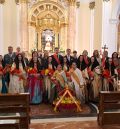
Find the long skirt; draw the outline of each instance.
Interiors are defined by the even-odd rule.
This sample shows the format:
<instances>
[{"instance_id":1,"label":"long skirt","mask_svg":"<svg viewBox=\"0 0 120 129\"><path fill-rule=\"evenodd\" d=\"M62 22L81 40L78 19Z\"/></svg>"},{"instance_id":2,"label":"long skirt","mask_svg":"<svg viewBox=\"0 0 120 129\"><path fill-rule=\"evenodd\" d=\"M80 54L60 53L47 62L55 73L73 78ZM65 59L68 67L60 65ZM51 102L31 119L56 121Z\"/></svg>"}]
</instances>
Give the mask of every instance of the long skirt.
<instances>
[{"instance_id":1,"label":"long skirt","mask_svg":"<svg viewBox=\"0 0 120 129\"><path fill-rule=\"evenodd\" d=\"M35 75L29 75L28 78L28 90L30 94L30 100L31 104L38 104L42 102L42 80L38 77L33 76Z\"/></svg>"},{"instance_id":2,"label":"long skirt","mask_svg":"<svg viewBox=\"0 0 120 129\"><path fill-rule=\"evenodd\" d=\"M94 99L98 97L99 95L100 90L101 91L102 84L102 80L101 75L95 74L94 76L94 80L92 81L92 85L93 95Z\"/></svg>"},{"instance_id":3,"label":"long skirt","mask_svg":"<svg viewBox=\"0 0 120 129\"><path fill-rule=\"evenodd\" d=\"M18 77L19 76L14 75L10 75L10 79L9 88L9 93L24 93L24 91L23 80Z\"/></svg>"}]
</instances>

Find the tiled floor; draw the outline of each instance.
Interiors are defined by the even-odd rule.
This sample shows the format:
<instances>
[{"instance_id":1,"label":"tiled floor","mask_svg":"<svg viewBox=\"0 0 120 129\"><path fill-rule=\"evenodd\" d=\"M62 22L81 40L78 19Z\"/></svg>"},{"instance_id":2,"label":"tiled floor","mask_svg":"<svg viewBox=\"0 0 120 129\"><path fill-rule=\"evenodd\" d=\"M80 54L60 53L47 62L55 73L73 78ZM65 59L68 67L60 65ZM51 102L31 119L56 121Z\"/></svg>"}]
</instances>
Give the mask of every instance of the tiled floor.
<instances>
[{"instance_id":1,"label":"tiled floor","mask_svg":"<svg viewBox=\"0 0 120 129\"><path fill-rule=\"evenodd\" d=\"M32 120L31 129L120 129L120 126L119 125L113 126L109 125L109 126L100 127L97 123L97 121L95 117L89 117L85 118L62 118L50 119L46 119Z\"/></svg>"}]
</instances>

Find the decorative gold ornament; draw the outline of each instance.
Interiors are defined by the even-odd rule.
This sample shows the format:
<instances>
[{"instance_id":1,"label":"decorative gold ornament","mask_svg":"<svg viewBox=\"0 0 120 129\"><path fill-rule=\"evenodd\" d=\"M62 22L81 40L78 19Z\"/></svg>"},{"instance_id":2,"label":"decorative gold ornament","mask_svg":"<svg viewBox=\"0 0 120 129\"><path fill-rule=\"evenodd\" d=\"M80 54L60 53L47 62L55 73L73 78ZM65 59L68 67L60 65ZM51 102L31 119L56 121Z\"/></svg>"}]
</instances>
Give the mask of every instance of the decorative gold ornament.
<instances>
[{"instance_id":1,"label":"decorative gold ornament","mask_svg":"<svg viewBox=\"0 0 120 129\"><path fill-rule=\"evenodd\" d=\"M76 0L68 0L68 1L71 6L75 6L76 2Z\"/></svg>"},{"instance_id":2,"label":"decorative gold ornament","mask_svg":"<svg viewBox=\"0 0 120 129\"><path fill-rule=\"evenodd\" d=\"M19 0L15 0L15 3L18 4L19 4Z\"/></svg>"},{"instance_id":3,"label":"decorative gold ornament","mask_svg":"<svg viewBox=\"0 0 120 129\"><path fill-rule=\"evenodd\" d=\"M29 0L19 0L19 3L28 3Z\"/></svg>"},{"instance_id":4,"label":"decorative gold ornament","mask_svg":"<svg viewBox=\"0 0 120 129\"><path fill-rule=\"evenodd\" d=\"M5 2L5 0L0 0L0 4L4 4Z\"/></svg>"},{"instance_id":5,"label":"decorative gold ornament","mask_svg":"<svg viewBox=\"0 0 120 129\"><path fill-rule=\"evenodd\" d=\"M109 2L111 0L102 0L105 2Z\"/></svg>"},{"instance_id":6,"label":"decorative gold ornament","mask_svg":"<svg viewBox=\"0 0 120 129\"><path fill-rule=\"evenodd\" d=\"M90 2L89 5L89 7L91 10L95 8L95 2Z\"/></svg>"},{"instance_id":7,"label":"decorative gold ornament","mask_svg":"<svg viewBox=\"0 0 120 129\"><path fill-rule=\"evenodd\" d=\"M80 6L80 1L77 1L76 4L77 8L81 7Z\"/></svg>"}]
</instances>

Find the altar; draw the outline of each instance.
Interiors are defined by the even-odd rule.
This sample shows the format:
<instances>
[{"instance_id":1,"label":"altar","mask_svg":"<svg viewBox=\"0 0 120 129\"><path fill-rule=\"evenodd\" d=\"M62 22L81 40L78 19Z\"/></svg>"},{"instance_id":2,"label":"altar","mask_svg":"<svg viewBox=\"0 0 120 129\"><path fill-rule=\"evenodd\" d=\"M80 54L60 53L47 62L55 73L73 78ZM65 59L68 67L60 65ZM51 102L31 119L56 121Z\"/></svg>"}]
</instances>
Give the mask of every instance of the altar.
<instances>
[{"instance_id":1,"label":"altar","mask_svg":"<svg viewBox=\"0 0 120 129\"><path fill-rule=\"evenodd\" d=\"M29 41L29 51L33 50L31 49L41 50L43 51L47 49L53 52L54 48L57 47L61 50L59 51L65 51L69 46L72 50L75 42L75 18L73 14L76 8L75 3L75 1L64 1L58 0L57 2L49 1L38 1L36 0L36 1L30 4L29 7L28 19ZM45 35L44 35L46 31L49 32L53 33L53 35L49 34L51 35L47 34L52 37L52 42L46 42L45 37Z\"/></svg>"}]
</instances>

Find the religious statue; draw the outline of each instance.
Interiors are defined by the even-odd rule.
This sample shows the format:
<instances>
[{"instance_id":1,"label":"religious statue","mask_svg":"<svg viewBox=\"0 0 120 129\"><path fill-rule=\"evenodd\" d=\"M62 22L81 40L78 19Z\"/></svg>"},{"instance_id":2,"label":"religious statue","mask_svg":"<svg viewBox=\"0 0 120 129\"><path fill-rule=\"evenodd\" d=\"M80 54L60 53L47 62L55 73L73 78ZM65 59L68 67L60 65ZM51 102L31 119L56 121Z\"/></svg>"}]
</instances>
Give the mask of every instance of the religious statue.
<instances>
[{"instance_id":1,"label":"religious statue","mask_svg":"<svg viewBox=\"0 0 120 129\"><path fill-rule=\"evenodd\" d=\"M46 41L45 50L49 51L52 50L52 36L48 35L46 35L45 40Z\"/></svg>"}]
</instances>

